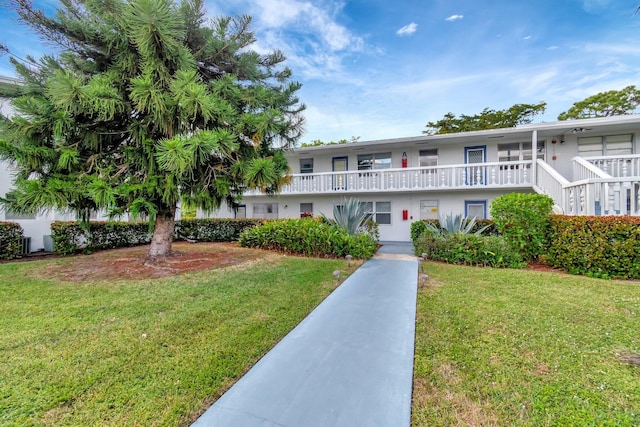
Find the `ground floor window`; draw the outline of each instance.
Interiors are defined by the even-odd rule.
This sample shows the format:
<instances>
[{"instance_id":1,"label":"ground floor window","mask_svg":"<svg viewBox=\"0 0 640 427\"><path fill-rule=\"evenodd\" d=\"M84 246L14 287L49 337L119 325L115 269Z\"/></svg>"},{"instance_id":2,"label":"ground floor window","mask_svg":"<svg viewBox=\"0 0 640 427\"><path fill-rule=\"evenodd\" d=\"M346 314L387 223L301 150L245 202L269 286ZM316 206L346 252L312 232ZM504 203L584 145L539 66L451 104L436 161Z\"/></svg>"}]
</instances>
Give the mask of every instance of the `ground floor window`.
<instances>
[{"instance_id":1,"label":"ground floor window","mask_svg":"<svg viewBox=\"0 0 640 427\"><path fill-rule=\"evenodd\" d=\"M278 218L278 203L253 203L253 218L274 219Z\"/></svg>"},{"instance_id":2,"label":"ground floor window","mask_svg":"<svg viewBox=\"0 0 640 427\"><path fill-rule=\"evenodd\" d=\"M470 218L483 219L487 219L487 200L481 201L465 201L465 217Z\"/></svg>"},{"instance_id":3,"label":"ground floor window","mask_svg":"<svg viewBox=\"0 0 640 427\"><path fill-rule=\"evenodd\" d=\"M309 217L313 217L313 203L300 203L300 217L302 218Z\"/></svg>"},{"instance_id":4,"label":"ground floor window","mask_svg":"<svg viewBox=\"0 0 640 427\"><path fill-rule=\"evenodd\" d=\"M438 200L420 200L420 219L422 220L435 219L439 218Z\"/></svg>"},{"instance_id":5,"label":"ground floor window","mask_svg":"<svg viewBox=\"0 0 640 427\"><path fill-rule=\"evenodd\" d=\"M246 205L239 205L235 210L235 218L242 219L246 218Z\"/></svg>"},{"instance_id":6,"label":"ground floor window","mask_svg":"<svg viewBox=\"0 0 640 427\"><path fill-rule=\"evenodd\" d=\"M391 225L391 201L382 201L380 202L361 202L366 212L369 213L371 219L377 223L383 225Z\"/></svg>"}]
</instances>

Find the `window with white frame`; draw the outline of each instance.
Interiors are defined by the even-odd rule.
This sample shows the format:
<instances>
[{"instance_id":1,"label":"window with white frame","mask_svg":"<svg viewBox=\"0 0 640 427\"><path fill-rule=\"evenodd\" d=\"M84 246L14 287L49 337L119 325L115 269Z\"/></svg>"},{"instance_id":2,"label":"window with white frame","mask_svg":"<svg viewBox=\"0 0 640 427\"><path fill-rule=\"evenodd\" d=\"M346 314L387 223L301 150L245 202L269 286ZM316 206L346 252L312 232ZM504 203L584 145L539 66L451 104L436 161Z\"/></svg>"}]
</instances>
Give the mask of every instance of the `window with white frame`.
<instances>
[{"instance_id":1,"label":"window with white frame","mask_svg":"<svg viewBox=\"0 0 640 427\"><path fill-rule=\"evenodd\" d=\"M312 217L313 215L313 203L300 203L300 217L303 218L308 217Z\"/></svg>"},{"instance_id":2,"label":"window with white frame","mask_svg":"<svg viewBox=\"0 0 640 427\"><path fill-rule=\"evenodd\" d=\"M420 200L420 220L433 219L439 219L439 214L438 201L436 200Z\"/></svg>"},{"instance_id":3,"label":"window with white frame","mask_svg":"<svg viewBox=\"0 0 640 427\"><path fill-rule=\"evenodd\" d=\"M35 220L37 216L30 214L22 213L9 210L6 206L4 209L5 213L5 220ZM4 198L11 199L13 197L11 193L7 193Z\"/></svg>"},{"instance_id":4,"label":"window with white frame","mask_svg":"<svg viewBox=\"0 0 640 427\"><path fill-rule=\"evenodd\" d=\"M363 206L365 211L370 215L370 219L377 223L381 225L391 225L391 202L387 201L382 201L380 202L361 202L361 206Z\"/></svg>"},{"instance_id":5,"label":"window with white frame","mask_svg":"<svg viewBox=\"0 0 640 427\"><path fill-rule=\"evenodd\" d=\"M482 219L486 219L487 205L487 200L482 200L480 201L465 201L465 217L470 218Z\"/></svg>"},{"instance_id":6,"label":"window with white frame","mask_svg":"<svg viewBox=\"0 0 640 427\"><path fill-rule=\"evenodd\" d=\"M420 167L430 167L438 165L438 149L429 149L427 150L419 150L419 163Z\"/></svg>"},{"instance_id":7,"label":"window with white frame","mask_svg":"<svg viewBox=\"0 0 640 427\"><path fill-rule=\"evenodd\" d=\"M253 218L274 219L278 218L278 203L253 203Z\"/></svg>"},{"instance_id":8,"label":"window with white frame","mask_svg":"<svg viewBox=\"0 0 640 427\"><path fill-rule=\"evenodd\" d=\"M5 209L5 220L9 221L16 220L35 220L36 216L31 214L27 214L23 213L13 212L7 209L6 211Z\"/></svg>"},{"instance_id":9,"label":"window with white frame","mask_svg":"<svg viewBox=\"0 0 640 427\"><path fill-rule=\"evenodd\" d=\"M498 161L501 162L524 161L528 161L532 160L532 142L516 142L510 143L498 144ZM537 141L537 159L544 159L545 153L545 145L544 141Z\"/></svg>"},{"instance_id":10,"label":"window with white frame","mask_svg":"<svg viewBox=\"0 0 640 427\"><path fill-rule=\"evenodd\" d=\"M314 169L314 163L313 158L303 158L305 159L300 159L300 173L303 174L313 173Z\"/></svg>"},{"instance_id":11,"label":"window with white frame","mask_svg":"<svg viewBox=\"0 0 640 427\"><path fill-rule=\"evenodd\" d=\"M622 135L615 135L592 137L584 137L578 138L578 152L579 156L584 157L626 155L633 154L633 134L624 134Z\"/></svg>"},{"instance_id":12,"label":"window with white frame","mask_svg":"<svg viewBox=\"0 0 640 427\"><path fill-rule=\"evenodd\" d=\"M358 163L358 170L372 170L387 169L391 168L391 152L381 153L366 154L358 155L357 159Z\"/></svg>"}]
</instances>

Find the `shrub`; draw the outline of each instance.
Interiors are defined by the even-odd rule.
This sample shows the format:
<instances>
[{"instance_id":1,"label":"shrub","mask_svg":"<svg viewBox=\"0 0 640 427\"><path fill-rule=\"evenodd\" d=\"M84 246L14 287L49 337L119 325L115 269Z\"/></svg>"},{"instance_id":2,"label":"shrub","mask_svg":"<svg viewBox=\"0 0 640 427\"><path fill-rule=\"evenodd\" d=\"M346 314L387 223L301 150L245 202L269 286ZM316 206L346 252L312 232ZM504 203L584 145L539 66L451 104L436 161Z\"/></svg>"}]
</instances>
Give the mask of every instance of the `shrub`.
<instances>
[{"instance_id":1,"label":"shrub","mask_svg":"<svg viewBox=\"0 0 640 427\"><path fill-rule=\"evenodd\" d=\"M180 221L176 221L175 230L175 240L193 240L207 242L222 242L237 241L240 235L245 229L250 228L263 223L265 221L261 219L184 219Z\"/></svg>"},{"instance_id":2,"label":"shrub","mask_svg":"<svg viewBox=\"0 0 640 427\"><path fill-rule=\"evenodd\" d=\"M126 222L91 222L87 224L81 224L77 222L54 222L51 226L52 236L55 252L61 255L70 255L82 250L87 253L99 250L127 247L146 244L152 241L148 223L138 222L134 223Z\"/></svg>"},{"instance_id":3,"label":"shrub","mask_svg":"<svg viewBox=\"0 0 640 427\"><path fill-rule=\"evenodd\" d=\"M434 234L427 231L416 240L414 244L416 254L425 253L429 259L457 264L497 267L521 268L526 265L520 255L512 249L510 245L504 238L497 236L485 236L474 234Z\"/></svg>"},{"instance_id":4,"label":"shrub","mask_svg":"<svg viewBox=\"0 0 640 427\"><path fill-rule=\"evenodd\" d=\"M489 227L486 226L478 228L476 225L476 218L466 218L461 214L454 215L451 213L444 216L440 215L438 224L430 223L426 223L426 230L436 235L441 234L475 234L480 235Z\"/></svg>"},{"instance_id":5,"label":"shrub","mask_svg":"<svg viewBox=\"0 0 640 427\"><path fill-rule=\"evenodd\" d=\"M551 215L549 235L549 246L544 260L553 266L574 274L583 274L594 277L607 278L629 278L640 279L640 217L607 216L593 217Z\"/></svg>"},{"instance_id":6,"label":"shrub","mask_svg":"<svg viewBox=\"0 0 640 427\"><path fill-rule=\"evenodd\" d=\"M253 247L309 256L323 256L342 257L350 255L356 258L370 258L375 252L377 245L375 240L369 235L365 233L351 235L341 227L326 223L320 218L304 218L302 219L292 219L274 220L244 231L240 236L239 242L243 246Z\"/></svg>"},{"instance_id":7,"label":"shrub","mask_svg":"<svg viewBox=\"0 0 640 427\"><path fill-rule=\"evenodd\" d=\"M51 225L52 235L55 251L62 255L68 255L76 253L81 250L88 253L99 250L141 245L150 243L151 237L149 230L149 224L145 222L132 223L128 222L92 222L87 225L82 225L77 222L56 222ZM174 240L193 240L206 242L237 241L241 232L263 222L263 220L249 219L195 219L189 220L176 221L174 235Z\"/></svg>"},{"instance_id":8,"label":"shrub","mask_svg":"<svg viewBox=\"0 0 640 427\"><path fill-rule=\"evenodd\" d=\"M369 218L370 214L366 212L364 204L360 203L358 199L354 198L343 198L340 204L333 205L333 219L329 219L323 213L321 215L325 221L342 228L350 235L354 235L361 231L361 228Z\"/></svg>"},{"instance_id":9,"label":"shrub","mask_svg":"<svg viewBox=\"0 0 640 427\"><path fill-rule=\"evenodd\" d=\"M538 257L544 250L547 238L547 233L549 225L549 217L554 201L547 195L535 194L512 193L495 198L491 206L491 214L499 231L507 240L527 261Z\"/></svg>"},{"instance_id":10,"label":"shrub","mask_svg":"<svg viewBox=\"0 0 640 427\"><path fill-rule=\"evenodd\" d=\"M411 223L411 228L410 233L412 241L415 243L418 238L427 230L428 224L432 224L435 226L439 226L439 220L434 219L432 220L425 220L415 221ZM473 228L471 229L471 233L475 233L479 230L484 228L483 234L488 235L497 235L498 233L497 229L494 222L489 219L480 219L475 221Z\"/></svg>"},{"instance_id":11,"label":"shrub","mask_svg":"<svg viewBox=\"0 0 640 427\"><path fill-rule=\"evenodd\" d=\"M0 259L13 259L21 257L21 250L23 231L19 224L11 222L0 222Z\"/></svg>"}]
</instances>

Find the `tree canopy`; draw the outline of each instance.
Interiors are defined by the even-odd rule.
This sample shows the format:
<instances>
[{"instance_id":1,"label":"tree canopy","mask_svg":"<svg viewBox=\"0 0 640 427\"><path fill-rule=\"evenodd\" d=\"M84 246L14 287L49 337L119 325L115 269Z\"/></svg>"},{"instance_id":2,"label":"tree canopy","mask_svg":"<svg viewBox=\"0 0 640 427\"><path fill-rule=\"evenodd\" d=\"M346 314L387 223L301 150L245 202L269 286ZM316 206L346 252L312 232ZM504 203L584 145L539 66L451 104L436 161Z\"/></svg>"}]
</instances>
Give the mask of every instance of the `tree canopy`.
<instances>
[{"instance_id":1,"label":"tree canopy","mask_svg":"<svg viewBox=\"0 0 640 427\"><path fill-rule=\"evenodd\" d=\"M16 166L15 189L4 201L6 209L31 213L46 209L72 210L85 220L92 211L105 209L114 217L128 213L148 216L155 228L149 258L170 255L177 203L210 211L219 207L224 200L234 207L246 189L258 189L270 193L277 192L288 168L283 149L296 142L302 132L303 108L295 94L301 84L291 80L291 70L282 64L286 59L281 51L260 54L250 48L256 40L250 29L250 16L206 18L202 0L108 0L102 1L64 0L53 18L31 5L29 0L10 0L7 5L56 52L38 59L12 60L23 86L22 95L0 91L0 95L13 96L12 104L17 114L0 121L0 157Z\"/></svg>"},{"instance_id":2,"label":"tree canopy","mask_svg":"<svg viewBox=\"0 0 640 427\"><path fill-rule=\"evenodd\" d=\"M572 107L558 116L558 120L581 119L589 118L606 117L620 115L632 114L640 104L640 91L633 84L620 90L612 90L598 93L578 102L574 103Z\"/></svg>"},{"instance_id":3,"label":"tree canopy","mask_svg":"<svg viewBox=\"0 0 640 427\"><path fill-rule=\"evenodd\" d=\"M448 113L441 119L435 122L430 122L426 124L427 130L422 132L431 135L473 131L514 127L518 125L531 123L534 117L539 114L543 114L546 108L546 102L541 102L537 104L516 104L505 110L496 110L485 108L481 113L473 115L468 115L462 114L457 118L452 112Z\"/></svg>"}]
</instances>

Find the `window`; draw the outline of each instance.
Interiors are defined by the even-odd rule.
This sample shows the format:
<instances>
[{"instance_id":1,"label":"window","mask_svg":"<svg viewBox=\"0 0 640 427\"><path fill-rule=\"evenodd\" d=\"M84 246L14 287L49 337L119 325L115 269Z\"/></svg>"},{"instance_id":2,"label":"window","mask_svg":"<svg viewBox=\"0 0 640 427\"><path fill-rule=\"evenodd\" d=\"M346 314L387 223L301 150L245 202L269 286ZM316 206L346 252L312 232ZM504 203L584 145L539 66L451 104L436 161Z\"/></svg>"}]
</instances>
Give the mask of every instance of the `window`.
<instances>
[{"instance_id":1,"label":"window","mask_svg":"<svg viewBox=\"0 0 640 427\"><path fill-rule=\"evenodd\" d=\"M438 200L420 200L420 220L431 219L438 219L439 217Z\"/></svg>"},{"instance_id":2,"label":"window","mask_svg":"<svg viewBox=\"0 0 640 427\"><path fill-rule=\"evenodd\" d=\"M428 150L420 150L419 155L419 161L420 167L429 167L438 165L438 149L430 149Z\"/></svg>"},{"instance_id":3,"label":"window","mask_svg":"<svg viewBox=\"0 0 640 427\"><path fill-rule=\"evenodd\" d=\"M391 152L387 153L380 153L370 154L358 155L358 170L372 170L387 169L391 168Z\"/></svg>"},{"instance_id":4,"label":"window","mask_svg":"<svg viewBox=\"0 0 640 427\"><path fill-rule=\"evenodd\" d=\"M257 218L272 219L278 218L278 203L253 203L253 218Z\"/></svg>"},{"instance_id":5,"label":"window","mask_svg":"<svg viewBox=\"0 0 640 427\"><path fill-rule=\"evenodd\" d=\"M313 203L300 203L300 217L303 218L308 217L312 217L313 215Z\"/></svg>"},{"instance_id":6,"label":"window","mask_svg":"<svg viewBox=\"0 0 640 427\"><path fill-rule=\"evenodd\" d=\"M34 215L17 212L10 211L9 209L5 207L5 220L9 221L12 220L35 220L36 216ZM10 200L15 199L13 195L10 193L6 193L5 198Z\"/></svg>"},{"instance_id":7,"label":"window","mask_svg":"<svg viewBox=\"0 0 640 427\"><path fill-rule=\"evenodd\" d=\"M498 144L498 162L524 161L528 161L532 160L532 142L516 142L512 143ZM537 146L537 159L544 159L545 151L545 145L544 141L538 141Z\"/></svg>"},{"instance_id":8,"label":"window","mask_svg":"<svg viewBox=\"0 0 640 427\"><path fill-rule=\"evenodd\" d=\"M387 225L391 224L391 202L361 202L361 204L364 208L365 212L369 213L371 219L377 223L383 225Z\"/></svg>"},{"instance_id":9,"label":"window","mask_svg":"<svg viewBox=\"0 0 640 427\"><path fill-rule=\"evenodd\" d=\"M35 220L36 216L35 215L12 212L6 209L5 214L5 220L9 221L14 220Z\"/></svg>"},{"instance_id":10,"label":"window","mask_svg":"<svg viewBox=\"0 0 640 427\"><path fill-rule=\"evenodd\" d=\"M486 212L487 204L486 200L482 201L465 201L465 215L467 218L486 219Z\"/></svg>"},{"instance_id":11,"label":"window","mask_svg":"<svg viewBox=\"0 0 640 427\"><path fill-rule=\"evenodd\" d=\"M300 159L300 173L302 174L313 173L314 167L314 165L313 158L308 158L304 159Z\"/></svg>"},{"instance_id":12,"label":"window","mask_svg":"<svg viewBox=\"0 0 640 427\"><path fill-rule=\"evenodd\" d=\"M235 218L246 218L246 205L240 205L236 208L235 213Z\"/></svg>"},{"instance_id":13,"label":"window","mask_svg":"<svg viewBox=\"0 0 640 427\"><path fill-rule=\"evenodd\" d=\"M633 136L630 134L624 134L622 135L616 135L578 138L578 154L582 157L609 156L633 154Z\"/></svg>"}]
</instances>

